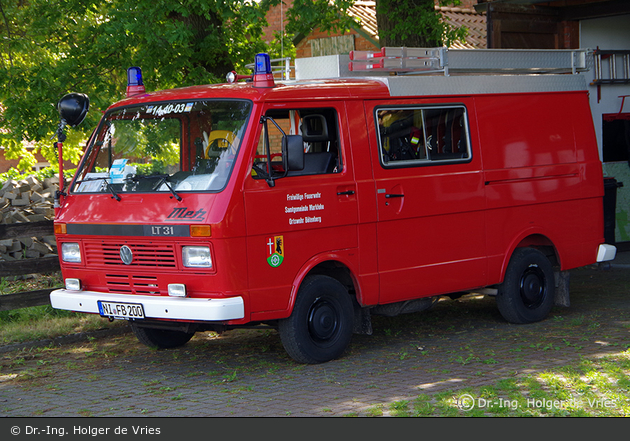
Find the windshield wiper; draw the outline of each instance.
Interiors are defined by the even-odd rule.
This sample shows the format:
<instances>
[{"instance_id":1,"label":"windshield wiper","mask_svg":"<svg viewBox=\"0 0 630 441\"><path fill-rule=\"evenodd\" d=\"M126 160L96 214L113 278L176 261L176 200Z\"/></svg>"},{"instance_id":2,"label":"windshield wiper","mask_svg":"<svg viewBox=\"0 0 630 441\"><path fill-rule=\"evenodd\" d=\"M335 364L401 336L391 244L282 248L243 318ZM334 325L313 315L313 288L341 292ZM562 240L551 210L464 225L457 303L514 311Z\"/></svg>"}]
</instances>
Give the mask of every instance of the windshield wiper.
<instances>
[{"instance_id":1,"label":"windshield wiper","mask_svg":"<svg viewBox=\"0 0 630 441\"><path fill-rule=\"evenodd\" d=\"M159 188L162 184L165 184L177 201L181 201L182 197L174 190L168 181L169 176L171 175L153 175L156 177L160 176L161 180L158 183L155 188ZM146 176L148 178L153 176Z\"/></svg>"},{"instance_id":2,"label":"windshield wiper","mask_svg":"<svg viewBox=\"0 0 630 441\"><path fill-rule=\"evenodd\" d=\"M110 184L108 181L111 178L107 177L91 177L93 178L89 178L82 180L76 181L76 183L80 183L85 182L100 180L104 181L107 187L111 193L112 194L112 198L116 200L116 201L120 201L122 199L119 195Z\"/></svg>"},{"instance_id":3,"label":"windshield wiper","mask_svg":"<svg viewBox=\"0 0 630 441\"><path fill-rule=\"evenodd\" d=\"M128 179L134 182L137 182L143 179L159 179L158 183L152 188L157 191L162 184L166 184L167 187L175 198L181 202L182 198L179 194L177 194L168 181L170 175L166 174L152 174L154 175L138 176L134 176Z\"/></svg>"}]
</instances>

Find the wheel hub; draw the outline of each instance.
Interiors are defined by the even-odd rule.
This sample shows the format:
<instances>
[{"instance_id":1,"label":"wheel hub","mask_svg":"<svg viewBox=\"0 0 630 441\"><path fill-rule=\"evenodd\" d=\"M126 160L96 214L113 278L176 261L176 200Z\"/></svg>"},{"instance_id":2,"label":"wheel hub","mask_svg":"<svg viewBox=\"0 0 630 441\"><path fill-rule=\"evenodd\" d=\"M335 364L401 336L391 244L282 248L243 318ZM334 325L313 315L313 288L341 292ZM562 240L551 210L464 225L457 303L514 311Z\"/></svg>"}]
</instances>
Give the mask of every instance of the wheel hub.
<instances>
[{"instance_id":1,"label":"wheel hub","mask_svg":"<svg viewBox=\"0 0 630 441\"><path fill-rule=\"evenodd\" d=\"M335 334L338 328L339 316L337 311L333 304L325 300L319 299L312 305L309 315L308 322L309 331L314 340L321 341L326 341L331 339Z\"/></svg>"},{"instance_id":2,"label":"wheel hub","mask_svg":"<svg viewBox=\"0 0 630 441\"><path fill-rule=\"evenodd\" d=\"M542 304L546 294L546 282L544 272L537 266L530 266L523 274L520 285L520 294L526 307L530 308L534 308Z\"/></svg>"}]
</instances>

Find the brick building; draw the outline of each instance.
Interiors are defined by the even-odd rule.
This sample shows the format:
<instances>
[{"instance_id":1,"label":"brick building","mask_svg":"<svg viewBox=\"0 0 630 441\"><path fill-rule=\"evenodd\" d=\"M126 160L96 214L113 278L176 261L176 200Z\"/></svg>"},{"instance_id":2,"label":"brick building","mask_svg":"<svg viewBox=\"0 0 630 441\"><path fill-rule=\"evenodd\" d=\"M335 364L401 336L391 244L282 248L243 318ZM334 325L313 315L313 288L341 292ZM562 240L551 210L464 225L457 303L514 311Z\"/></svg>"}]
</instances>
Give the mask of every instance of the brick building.
<instances>
[{"instance_id":1,"label":"brick building","mask_svg":"<svg viewBox=\"0 0 630 441\"><path fill-rule=\"evenodd\" d=\"M336 34L329 34L316 29L307 35L298 35L293 42L296 48L296 58L347 53L351 50L375 50L380 48L376 18L375 2L370 0L357 0L354 5L349 11L350 15L358 19L361 24L344 35ZM477 12L474 8L478 0L462 0L461 4L457 6L436 7L445 20L455 26L465 26L468 30L468 36L465 42L456 45L453 47L480 48L486 48L486 26L485 13ZM293 0L287 0L283 3L271 9L267 15L269 26L265 34L266 41L272 41L274 32L281 32L286 21L286 12L291 6Z\"/></svg>"},{"instance_id":2,"label":"brick building","mask_svg":"<svg viewBox=\"0 0 630 441\"><path fill-rule=\"evenodd\" d=\"M20 160L18 159L14 159L10 160L5 158L4 153L4 148L0 147L1 156L0 157L0 173L4 173L8 171L12 168L16 168ZM34 171L38 171L50 165L48 161L38 152L35 156L37 163L34 167Z\"/></svg>"}]
</instances>

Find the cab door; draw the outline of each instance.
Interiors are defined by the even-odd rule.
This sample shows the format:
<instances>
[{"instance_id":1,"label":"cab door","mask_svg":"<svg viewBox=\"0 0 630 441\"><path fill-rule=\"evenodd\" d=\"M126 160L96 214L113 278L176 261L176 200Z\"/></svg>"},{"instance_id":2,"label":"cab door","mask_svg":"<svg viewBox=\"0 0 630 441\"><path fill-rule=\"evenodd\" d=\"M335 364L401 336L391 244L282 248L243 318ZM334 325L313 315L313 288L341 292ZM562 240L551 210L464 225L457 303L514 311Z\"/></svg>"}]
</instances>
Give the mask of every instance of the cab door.
<instances>
[{"instance_id":1,"label":"cab door","mask_svg":"<svg viewBox=\"0 0 630 441\"><path fill-rule=\"evenodd\" d=\"M357 258L357 206L356 189L349 156L347 128L340 123L340 116L346 112L342 102L327 102L320 106L304 105L269 104L263 110L263 115L273 119L267 121L272 170L281 173L281 153L280 144L282 133L277 129L276 124L287 134L301 134L304 142L304 169L287 172L287 176L275 179L272 186L253 168L251 176L247 176L244 184L250 293L252 320L273 316L273 311L288 311L293 284L302 269L315 264L321 258L338 260L352 266ZM259 169L267 170L267 156L263 148L264 132L261 124L257 151L252 161Z\"/></svg>"},{"instance_id":2,"label":"cab door","mask_svg":"<svg viewBox=\"0 0 630 441\"><path fill-rule=\"evenodd\" d=\"M387 303L452 292L483 286L486 281L485 194L480 155L475 140L473 102L420 100L413 103L406 101L381 101L368 103L365 108L371 146L378 218L377 227L378 268L381 288L379 303Z\"/></svg>"}]
</instances>

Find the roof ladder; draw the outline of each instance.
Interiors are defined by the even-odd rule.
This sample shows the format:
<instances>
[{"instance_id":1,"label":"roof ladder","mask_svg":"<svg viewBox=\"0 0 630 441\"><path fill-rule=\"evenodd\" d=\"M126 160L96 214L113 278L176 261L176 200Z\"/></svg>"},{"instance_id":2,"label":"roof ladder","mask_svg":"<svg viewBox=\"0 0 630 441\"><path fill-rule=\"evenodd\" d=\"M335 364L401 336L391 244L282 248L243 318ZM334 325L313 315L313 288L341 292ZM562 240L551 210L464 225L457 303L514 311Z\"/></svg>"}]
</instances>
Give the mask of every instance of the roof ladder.
<instances>
[{"instance_id":1,"label":"roof ladder","mask_svg":"<svg viewBox=\"0 0 630 441\"><path fill-rule=\"evenodd\" d=\"M597 49L593 52L595 67L595 78L590 85L615 84L630 84L630 50L603 50Z\"/></svg>"},{"instance_id":2,"label":"roof ladder","mask_svg":"<svg viewBox=\"0 0 630 441\"><path fill-rule=\"evenodd\" d=\"M427 48L386 47L377 52L363 51L351 51L350 56L349 70L353 72L365 71L376 72L393 72L401 74L442 73L446 76L459 73L490 73L513 74L556 73L577 73L589 70L587 61L590 51L586 49L560 50L498 49L449 49L445 47Z\"/></svg>"}]
</instances>

